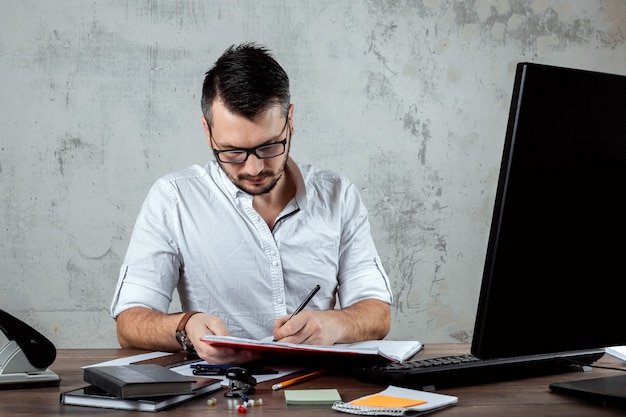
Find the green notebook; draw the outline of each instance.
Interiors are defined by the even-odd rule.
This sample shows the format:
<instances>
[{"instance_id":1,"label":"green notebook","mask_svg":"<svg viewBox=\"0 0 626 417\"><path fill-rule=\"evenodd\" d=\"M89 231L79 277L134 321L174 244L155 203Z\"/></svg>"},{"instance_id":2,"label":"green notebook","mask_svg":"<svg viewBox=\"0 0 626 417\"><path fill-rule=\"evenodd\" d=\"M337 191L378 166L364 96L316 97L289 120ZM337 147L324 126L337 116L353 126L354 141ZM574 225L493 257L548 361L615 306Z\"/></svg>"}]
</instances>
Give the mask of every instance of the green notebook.
<instances>
[{"instance_id":1,"label":"green notebook","mask_svg":"<svg viewBox=\"0 0 626 417\"><path fill-rule=\"evenodd\" d=\"M291 405L332 405L337 401L341 401L340 395L337 389L305 389L301 390L284 390L284 393L286 404Z\"/></svg>"}]
</instances>

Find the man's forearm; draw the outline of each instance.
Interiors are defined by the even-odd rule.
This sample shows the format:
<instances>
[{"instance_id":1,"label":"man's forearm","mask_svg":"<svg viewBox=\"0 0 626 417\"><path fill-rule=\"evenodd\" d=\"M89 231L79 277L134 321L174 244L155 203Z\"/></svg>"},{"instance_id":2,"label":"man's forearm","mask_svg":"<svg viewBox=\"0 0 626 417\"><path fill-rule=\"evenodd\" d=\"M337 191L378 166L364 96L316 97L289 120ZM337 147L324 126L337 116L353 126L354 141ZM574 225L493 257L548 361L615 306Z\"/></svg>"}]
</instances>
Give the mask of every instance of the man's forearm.
<instances>
[{"instance_id":1,"label":"man's forearm","mask_svg":"<svg viewBox=\"0 0 626 417\"><path fill-rule=\"evenodd\" d=\"M181 350L181 346L176 339L175 334L176 328L183 314L166 314L146 308L139 307L135 307L122 312L117 318L116 326L118 340L122 348L135 348L156 351L176 351Z\"/></svg>"},{"instance_id":2,"label":"man's forearm","mask_svg":"<svg viewBox=\"0 0 626 417\"><path fill-rule=\"evenodd\" d=\"M351 343L364 340L374 340L384 338L388 333L390 329L390 309L388 304L379 300L369 299L359 302L349 307L336 311L342 315L341 321L344 328L343 337L335 342L337 343Z\"/></svg>"}]
</instances>

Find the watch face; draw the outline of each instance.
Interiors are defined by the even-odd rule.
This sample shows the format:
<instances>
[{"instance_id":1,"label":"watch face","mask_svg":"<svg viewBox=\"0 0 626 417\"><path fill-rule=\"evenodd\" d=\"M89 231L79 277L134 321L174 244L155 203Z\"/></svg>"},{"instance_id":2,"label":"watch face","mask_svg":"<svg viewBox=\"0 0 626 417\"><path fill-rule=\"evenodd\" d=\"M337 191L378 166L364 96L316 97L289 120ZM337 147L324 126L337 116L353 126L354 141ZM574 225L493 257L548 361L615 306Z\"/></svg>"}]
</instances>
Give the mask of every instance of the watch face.
<instances>
[{"instance_id":1,"label":"watch face","mask_svg":"<svg viewBox=\"0 0 626 417\"><path fill-rule=\"evenodd\" d=\"M192 351L193 349L193 344L190 342L188 337L185 332L177 332L176 335L177 340L181 343L182 346L185 351Z\"/></svg>"}]
</instances>

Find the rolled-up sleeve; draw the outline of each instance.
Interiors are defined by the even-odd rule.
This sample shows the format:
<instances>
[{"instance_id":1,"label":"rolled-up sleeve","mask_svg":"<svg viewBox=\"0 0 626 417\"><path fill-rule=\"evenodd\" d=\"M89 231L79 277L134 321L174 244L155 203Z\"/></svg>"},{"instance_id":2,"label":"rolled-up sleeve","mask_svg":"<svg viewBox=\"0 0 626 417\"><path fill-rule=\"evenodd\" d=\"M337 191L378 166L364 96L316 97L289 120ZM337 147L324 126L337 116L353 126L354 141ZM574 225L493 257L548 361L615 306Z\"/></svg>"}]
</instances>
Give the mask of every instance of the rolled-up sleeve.
<instances>
[{"instance_id":1,"label":"rolled-up sleeve","mask_svg":"<svg viewBox=\"0 0 626 417\"><path fill-rule=\"evenodd\" d=\"M392 294L388 277L381 262L371 235L367 211L354 185L350 184L345 190L343 201L342 216L341 246L339 252L339 269L338 273L339 289L339 302L344 308L364 299L377 299L390 304L392 303Z\"/></svg>"},{"instance_id":2,"label":"rolled-up sleeve","mask_svg":"<svg viewBox=\"0 0 626 417\"><path fill-rule=\"evenodd\" d=\"M138 215L124 262L121 268L112 302L110 309L111 315L115 318L124 310L134 307L146 307L167 313L174 289L178 282L182 260L178 248L175 214L176 202L170 189L172 185L164 181L158 181L151 189Z\"/></svg>"}]
</instances>

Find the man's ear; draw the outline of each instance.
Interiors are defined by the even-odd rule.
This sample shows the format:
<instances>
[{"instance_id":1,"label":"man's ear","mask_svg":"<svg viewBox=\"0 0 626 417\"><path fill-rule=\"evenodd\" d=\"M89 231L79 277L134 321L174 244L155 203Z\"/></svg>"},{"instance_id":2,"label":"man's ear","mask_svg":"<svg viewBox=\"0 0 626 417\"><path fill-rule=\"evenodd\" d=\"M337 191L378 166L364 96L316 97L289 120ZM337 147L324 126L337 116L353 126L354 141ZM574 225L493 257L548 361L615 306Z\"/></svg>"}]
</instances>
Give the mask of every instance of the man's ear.
<instances>
[{"instance_id":1,"label":"man's ear","mask_svg":"<svg viewBox=\"0 0 626 417\"><path fill-rule=\"evenodd\" d=\"M294 108L295 108L294 104L290 104L289 106L288 115L289 123L290 135L293 135L294 131L293 116L294 112Z\"/></svg>"},{"instance_id":2,"label":"man's ear","mask_svg":"<svg viewBox=\"0 0 626 417\"><path fill-rule=\"evenodd\" d=\"M203 114L201 117L201 119L206 137L209 147L211 147L211 135L207 120L206 119Z\"/></svg>"}]
</instances>

